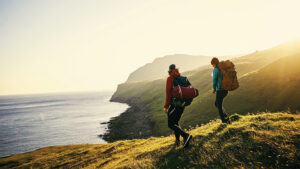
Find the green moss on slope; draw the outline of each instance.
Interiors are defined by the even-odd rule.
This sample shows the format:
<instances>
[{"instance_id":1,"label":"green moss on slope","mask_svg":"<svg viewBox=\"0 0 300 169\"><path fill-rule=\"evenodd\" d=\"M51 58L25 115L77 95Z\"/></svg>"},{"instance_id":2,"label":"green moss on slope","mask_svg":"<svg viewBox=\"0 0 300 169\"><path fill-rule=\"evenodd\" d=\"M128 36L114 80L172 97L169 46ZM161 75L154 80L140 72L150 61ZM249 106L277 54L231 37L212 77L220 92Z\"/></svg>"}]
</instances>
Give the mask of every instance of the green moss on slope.
<instances>
[{"instance_id":1,"label":"green moss on slope","mask_svg":"<svg viewBox=\"0 0 300 169\"><path fill-rule=\"evenodd\" d=\"M0 168L210 168L299 168L300 128L300 115L287 113L260 113L256 115L250 115L244 116L235 114L230 117L233 123L229 125L224 125L217 121L212 121L207 124L189 131L194 137L189 148L185 149L177 148L173 146L174 140L174 136L162 137L153 137L146 139L124 140L106 144L67 145L65 146L54 146L42 148L31 152L0 158Z\"/></svg>"}]
</instances>

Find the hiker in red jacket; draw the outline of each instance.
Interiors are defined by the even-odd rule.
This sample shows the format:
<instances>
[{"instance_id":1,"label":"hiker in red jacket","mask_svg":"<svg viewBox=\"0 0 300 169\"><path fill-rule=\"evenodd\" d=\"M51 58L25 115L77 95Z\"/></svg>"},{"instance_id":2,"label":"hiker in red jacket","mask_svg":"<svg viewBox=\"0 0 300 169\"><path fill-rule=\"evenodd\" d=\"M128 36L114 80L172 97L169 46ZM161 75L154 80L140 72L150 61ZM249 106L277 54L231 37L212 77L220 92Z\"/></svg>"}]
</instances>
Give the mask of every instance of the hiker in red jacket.
<instances>
[{"instance_id":1,"label":"hiker in red jacket","mask_svg":"<svg viewBox=\"0 0 300 169\"><path fill-rule=\"evenodd\" d=\"M180 144L180 136L182 136L184 140L184 146L182 147L187 147L192 137L192 136L181 129L178 123L184 110L185 106L179 106L180 104L182 105L182 103L178 104L179 101L172 97L171 93L172 93L173 84L174 78L173 76L180 76L178 69L177 70L175 66L176 65L172 64L169 67L169 77L167 78L166 87L166 95L164 107L164 111L168 116L168 127L174 131L175 137L176 138L175 142L175 146L179 146Z\"/></svg>"}]
</instances>

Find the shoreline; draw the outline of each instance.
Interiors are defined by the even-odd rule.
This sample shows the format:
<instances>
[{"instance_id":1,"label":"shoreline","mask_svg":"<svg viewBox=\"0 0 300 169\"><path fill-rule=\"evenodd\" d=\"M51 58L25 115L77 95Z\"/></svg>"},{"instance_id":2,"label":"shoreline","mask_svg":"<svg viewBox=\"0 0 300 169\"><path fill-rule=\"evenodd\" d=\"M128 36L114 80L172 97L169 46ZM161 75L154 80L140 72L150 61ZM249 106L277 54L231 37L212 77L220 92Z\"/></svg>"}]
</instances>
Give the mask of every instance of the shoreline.
<instances>
[{"instance_id":1,"label":"shoreline","mask_svg":"<svg viewBox=\"0 0 300 169\"><path fill-rule=\"evenodd\" d=\"M127 103L130 107L128 108L122 113L118 116L114 117L112 117L108 123L108 128L106 132L102 135L98 136L109 143L114 141L128 139L135 139L146 138L152 136L151 119L151 115L147 112L149 112L150 104L146 104L142 103L140 99L135 97L135 98L126 99L121 97L117 97L113 95L112 96L109 102Z\"/></svg>"},{"instance_id":2,"label":"shoreline","mask_svg":"<svg viewBox=\"0 0 300 169\"><path fill-rule=\"evenodd\" d=\"M106 133L108 129L108 123L113 117L118 116L128 109L129 105L120 103L110 102L110 99L115 92L111 91L106 93L98 92L74 93L44 94L34 95L1 97L3 103L0 108L2 120L6 126L2 126L2 134L3 140L0 141L0 151L1 149L0 157L4 157L17 154L30 152L44 147L60 145L81 144L107 144L108 142L97 135ZM85 106L78 107L78 101L83 99L85 100ZM22 119L22 112L26 112L28 117L27 119ZM27 121L30 119L34 119L34 125L30 125ZM7 121L18 120L13 126ZM9 133L19 131L18 136L14 136ZM17 113L13 111L16 106L21 113ZM65 118L67 120L65 126L61 121ZM6 115L10 112L16 113L13 116ZM84 118L79 120L80 123L76 122L79 116ZM27 135L23 133L30 130L32 132ZM31 106L29 111L26 109L27 104ZM42 104L43 111L41 114L40 104ZM34 132L40 135L37 137L32 134ZM6 105L10 98L12 100L10 104ZM77 131L82 132L79 136ZM19 141L25 138L27 139L24 141ZM83 124L88 124L88 128L86 125L81 126ZM8 141L10 140L15 140L12 142ZM52 115L55 120L52 120ZM56 130L51 129L56 127ZM24 120L22 123L20 119ZM36 114L38 115L36 119Z\"/></svg>"}]
</instances>

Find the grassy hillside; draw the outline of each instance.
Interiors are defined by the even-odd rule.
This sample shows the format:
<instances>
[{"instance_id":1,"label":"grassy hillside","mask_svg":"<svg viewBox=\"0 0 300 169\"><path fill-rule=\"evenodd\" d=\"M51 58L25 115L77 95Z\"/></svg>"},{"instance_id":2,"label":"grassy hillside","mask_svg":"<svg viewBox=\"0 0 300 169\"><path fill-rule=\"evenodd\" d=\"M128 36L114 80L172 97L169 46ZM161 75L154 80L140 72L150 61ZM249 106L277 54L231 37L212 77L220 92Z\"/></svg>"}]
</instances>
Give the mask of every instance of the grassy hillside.
<instances>
[{"instance_id":1,"label":"grassy hillside","mask_svg":"<svg viewBox=\"0 0 300 169\"><path fill-rule=\"evenodd\" d=\"M251 54L236 58L232 60L235 63L240 81L240 88L229 94L225 101L225 108L227 108L229 114L237 113L244 114L248 112L254 112L267 110L278 111L287 110L288 107L294 110L300 110L300 106L297 102L300 98L300 94L296 87L300 85L298 77L300 63L298 58L300 57L299 51L300 47L300 40L289 42L267 50L255 52ZM171 132L167 125L167 119L162 112L165 96L165 79L152 80L145 81L124 83L119 85L117 90L112 97L112 101L117 101L126 102L133 98L141 100L145 105L149 105L151 117L152 131L153 135L157 136L166 135ZM212 66L206 65L182 74L187 74L190 81L199 91L200 95L193 101L192 105L187 107L181 121L182 127L194 126L197 124L206 123L219 116L214 105L215 95L211 94L212 82ZM283 76L276 76L284 70L283 75L287 74L290 80L286 81L287 77ZM289 69L290 65L293 69ZM277 79L276 83L273 79ZM283 82L278 84L278 81Z\"/></svg>"},{"instance_id":2,"label":"grassy hillside","mask_svg":"<svg viewBox=\"0 0 300 169\"><path fill-rule=\"evenodd\" d=\"M244 111L262 111L267 109L271 111L278 111L283 110L289 108L294 111L296 110L300 110L300 105L298 101L300 98L300 92L299 88L300 84L300 80L299 76L300 72L300 53L295 55L282 58L263 68L258 71L248 75L240 79L242 86L232 97L228 99L228 104L233 104L237 102L237 101L242 102L237 106L232 105L233 111L240 113Z\"/></svg>"},{"instance_id":3,"label":"grassy hillside","mask_svg":"<svg viewBox=\"0 0 300 169\"><path fill-rule=\"evenodd\" d=\"M196 168L300 168L299 154L300 142L300 114L282 113L259 113L261 114L244 116L235 114L230 117L233 123L228 125L221 124L220 120L214 121L189 131L194 137L190 145L187 149L177 148L173 146L174 140L174 136L162 137L153 137L146 139L124 140L106 144L97 144L75 145L54 146L42 148L31 152L9 156L10 157L0 158L0 168L103 168Z\"/></svg>"},{"instance_id":4,"label":"grassy hillside","mask_svg":"<svg viewBox=\"0 0 300 169\"><path fill-rule=\"evenodd\" d=\"M240 78L240 87L237 91L230 92L224 103L229 113L233 113L244 114L248 112L255 112L267 110L276 111L281 111L286 110L289 108L293 111L300 110L300 105L297 100L300 100L300 92L298 89L300 85L300 79L297 77L300 73L300 54L292 56L284 57L255 72L245 75ZM201 122L205 122L217 116L216 110L213 104L215 99L215 95L212 95L210 89L201 95L187 110L183 119L183 124L188 125L195 125L201 118ZM198 112L200 113L193 113Z\"/></svg>"}]
</instances>

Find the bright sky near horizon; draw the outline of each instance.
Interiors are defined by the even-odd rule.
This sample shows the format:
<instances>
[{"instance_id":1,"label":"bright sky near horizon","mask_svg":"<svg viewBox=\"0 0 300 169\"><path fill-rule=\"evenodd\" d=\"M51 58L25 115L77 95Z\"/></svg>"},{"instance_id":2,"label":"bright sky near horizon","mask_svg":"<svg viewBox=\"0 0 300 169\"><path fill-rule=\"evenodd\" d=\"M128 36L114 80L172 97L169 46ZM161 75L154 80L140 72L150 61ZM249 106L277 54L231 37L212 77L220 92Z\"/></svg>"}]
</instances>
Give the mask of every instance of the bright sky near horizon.
<instances>
[{"instance_id":1,"label":"bright sky near horizon","mask_svg":"<svg viewBox=\"0 0 300 169\"><path fill-rule=\"evenodd\" d=\"M271 47L300 36L300 0L150 0L146 1L134 0L50 0L41 1L33 0L22 1L18 0L0 0L0 95L55 92L115 90L118 84L124 82L132 71L145 64L165 55L180 53L198 55L225 55L246 53Z\"/></svg>"}]
</instances>

